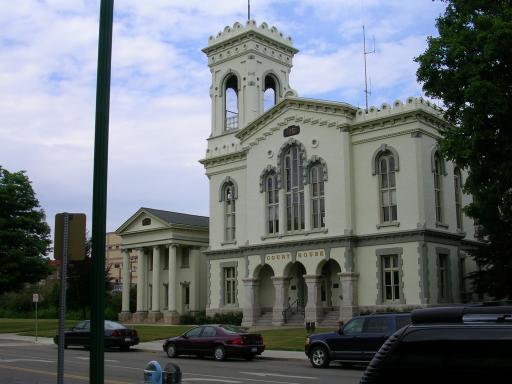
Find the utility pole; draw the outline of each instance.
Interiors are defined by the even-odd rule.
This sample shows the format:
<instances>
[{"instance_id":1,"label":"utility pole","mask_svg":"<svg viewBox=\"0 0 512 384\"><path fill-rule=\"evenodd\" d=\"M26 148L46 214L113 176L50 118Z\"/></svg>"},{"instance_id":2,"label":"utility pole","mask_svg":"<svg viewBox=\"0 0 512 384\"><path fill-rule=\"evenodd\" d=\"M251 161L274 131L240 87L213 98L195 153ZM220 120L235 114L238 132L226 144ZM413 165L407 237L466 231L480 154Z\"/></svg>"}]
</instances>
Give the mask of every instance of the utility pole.
<instances>
[{"instance_id":1,"label":"utility pole","mask_svg":"<svg viewBox=\"0 0 512 384\"><path fill-rule=\"evenodd\" d=\"M105 259L106 225L107 180L108 160L109 107L110 97L110 83L113 13L114 0L101 0L100 10L97 81L95 131L93 190L92 229L92 254L93 288L91 318L91 343L89 372L90 384L104 384L104 314L105 292Z\"/></svg>"}]
</instances>

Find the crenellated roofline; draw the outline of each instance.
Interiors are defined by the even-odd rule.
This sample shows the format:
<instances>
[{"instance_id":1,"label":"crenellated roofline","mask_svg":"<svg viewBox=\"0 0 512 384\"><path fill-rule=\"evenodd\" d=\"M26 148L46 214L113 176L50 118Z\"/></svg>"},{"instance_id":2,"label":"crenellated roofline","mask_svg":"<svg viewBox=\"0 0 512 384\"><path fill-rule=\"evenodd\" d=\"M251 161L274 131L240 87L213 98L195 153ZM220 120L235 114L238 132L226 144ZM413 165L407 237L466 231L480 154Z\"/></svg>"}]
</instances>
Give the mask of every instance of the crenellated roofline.
<instances>
[{"instance_id":1,"label":"crenellated roofline","mask_svg":"<svg viewBox=\"0 0 512 384\"><path fill-rule=\"evenodd\" d=\"M286 36L274 26L269 28L268 24L265 21L258 26L255 20L248 20L245 25L245 26L238 22L235 22L232 27L227 26L215 36L209 36L208 46L201 51L207 53L221 45L223 45L233 39L238 38L242 35L252 32L261 36L262 37L284 45L287 49L292 49L295 53L299 51L293 47L291 36Z\"/></svg>"}]
</instances>

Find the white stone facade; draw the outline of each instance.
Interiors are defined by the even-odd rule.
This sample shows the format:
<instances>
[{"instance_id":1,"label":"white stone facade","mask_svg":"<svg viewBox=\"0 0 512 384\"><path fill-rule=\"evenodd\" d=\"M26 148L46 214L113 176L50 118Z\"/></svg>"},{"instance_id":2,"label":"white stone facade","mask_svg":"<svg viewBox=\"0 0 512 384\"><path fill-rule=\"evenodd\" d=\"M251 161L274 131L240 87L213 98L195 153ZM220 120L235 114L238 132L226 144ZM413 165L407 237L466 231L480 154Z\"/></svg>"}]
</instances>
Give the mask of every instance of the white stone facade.
<instances>
[{"instance_id":1,"label":"white stone facade","mask_svg":"<svg viewBox=\"0 0 512 384\"><path fill-rule=\"evenodd\" d=\"M274 325L300 320L321 323L330 319L346 320L362 310L403 309L445 302L458 302L467 299L468 284L463 278L475 267L464 251L475 244L473 223L460 213L460 207L471 201L454 184L466 175L451 163L439 160L437 142L446 123L437 107L420 98L411 98L364 111L345 103L300 98L288 83L293 56L297 51L277 29L249 21L245 27L237 23L212 39L205 50L212 75L212 130L203 164L210 182L210 220L209 247L206 252L208 285L207 313L243 310L245 325L252 325L271 320ZM230 88L236 93L238 127L228 124L227 99ZM274 92L274 106L264 112L264 93L270 86Z\"/></svg>"},{"instance_id":2,"label":"white stone facade","mask_svg":"<svg viewBox=\"0 0 512 384\"><path fill-rule=\"evenodd\" d=\"M163 322L173 324L179 323L180 315L195 311L204 310L206 303L206 261L203 252L208 243L208 218L146 208L141 208L115 232L122 238L122 252L123 256L122 269L123 276L122 311L119 315L120 322ZM136 263L137 272L136 291L136 312L130 311L129 291L131 286L130 263Z\"/></svg>"}]
</instances>

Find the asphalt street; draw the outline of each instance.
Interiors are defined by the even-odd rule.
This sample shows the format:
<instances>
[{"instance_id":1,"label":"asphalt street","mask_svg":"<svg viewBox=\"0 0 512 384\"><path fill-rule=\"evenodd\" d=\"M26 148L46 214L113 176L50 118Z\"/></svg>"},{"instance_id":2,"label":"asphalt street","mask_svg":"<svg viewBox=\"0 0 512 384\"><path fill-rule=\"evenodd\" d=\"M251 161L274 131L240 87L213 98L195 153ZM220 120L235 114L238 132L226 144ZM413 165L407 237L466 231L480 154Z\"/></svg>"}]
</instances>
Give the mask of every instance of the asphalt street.
<instances>
[{"instance_id":1,"label":"asphalt street","mask_svg":"<svg viewBox=\"0 0 512 384\"><path fill-rule=\"evenodd\" d=\"M208 358L199 359L190 357L182 357L170 360L163 351L148 351L134 348L128 352L113 350L105 352L105 383L118 384L143 383L143 369L149 361L156 360L163 366L172 361L182 369L184 383L200 383L261 384L265 383L280 384L345 384L358 383L364 369L345 369L336 364L326 369L313 369L307 360L269 357L259 357L253 361L233 360L218 362ZM32 342L3 339L0 334L0 384L38 384L55 383L57 378L57 346L49 344L36 344ZM89 379L89 351L82 348L70 348L65 351L65 383L87 383Z\"/></svg>"}]
</instances>

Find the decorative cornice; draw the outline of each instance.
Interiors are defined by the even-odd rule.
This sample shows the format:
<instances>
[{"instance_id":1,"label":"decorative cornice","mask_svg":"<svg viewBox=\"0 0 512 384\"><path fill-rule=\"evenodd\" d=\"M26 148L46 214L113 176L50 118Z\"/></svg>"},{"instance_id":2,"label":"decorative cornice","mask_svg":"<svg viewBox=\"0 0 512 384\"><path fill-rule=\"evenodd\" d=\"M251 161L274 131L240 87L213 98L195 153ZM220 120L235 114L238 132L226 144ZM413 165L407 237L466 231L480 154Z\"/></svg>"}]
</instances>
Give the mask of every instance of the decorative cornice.
<instances>
[{"instance_id":1,"label":"decorative cornice","mask_svg":"<svg viewBox=\"0 0 512 384\"><path fill-rule=\"evenodd\" d=\"M463 235L450 233L428 229L420 229L416 230L405 230L374 234L356 236L352 235L348 236L346 235L327 237L312 238L286 241L282 239L277 242L262 243L255 245L245 245L235 248L227 249L209 250L205 252L205 256L214 258L231 255L237 255L241 256L259 254L269 252L277 252L292 247L317 247L320 245L327 247L339 246L342 247L358 247L374 245L382 245L424 241L457 246L468 243L468 241L463 239ZM472 242L473 245L478 245L479 243Z\"/></svg>"},{"instance_id":2,"label":"decorative cornice","mask_svg":"<svg viewBox=\"0 0 512 384\"><path fill-rule=\"evenodd\" d=\"M215 36L209 36L208 47L203 49L203 52L207 53L215 47L217 47L222 44L225 44L234 39L251 32L271 41L292 49L295 52L299 52L293 46L291 37L283 35L275 26L269 27L265 21L258 26L255 20L247 20L246 25L245 26L238 22L235 22L232 27L227 26Z\"/></svg>"},{"instance_id":3,"label":"decorative cornice","mask_svg":"<svg viewBox=\"0 0 512 384\"><path fill-rule=\"evenodd\" d=\"M240 151L214 157L206 158L198 161L206 168L234 162L246 159L246 156L249 149L245 148Z\"/></svg>"},{"instance_id":4,"label":"decorative cornice","mask_svg":"<svg viewBox=\"0 0 512 384\"><path fill-rule=\"evenodd\" d=\"M333 119L333 117L342 117L350 119L354 119L357 108L345 103L326 101L295 97L287 97L274 106L244 128L238 131L235 135L242 143L247 141L263 128L271 121L276 119L288 110L296 110L306 112L319 112L325 115L331 115L330 119L326 116L319 117L318 119L306 118L303 116L291 116L278 123L278 128L287 126L290 122L316 124L331 127L341 128L346 126L346 122Z\"/></svg>"}]
</instances>

